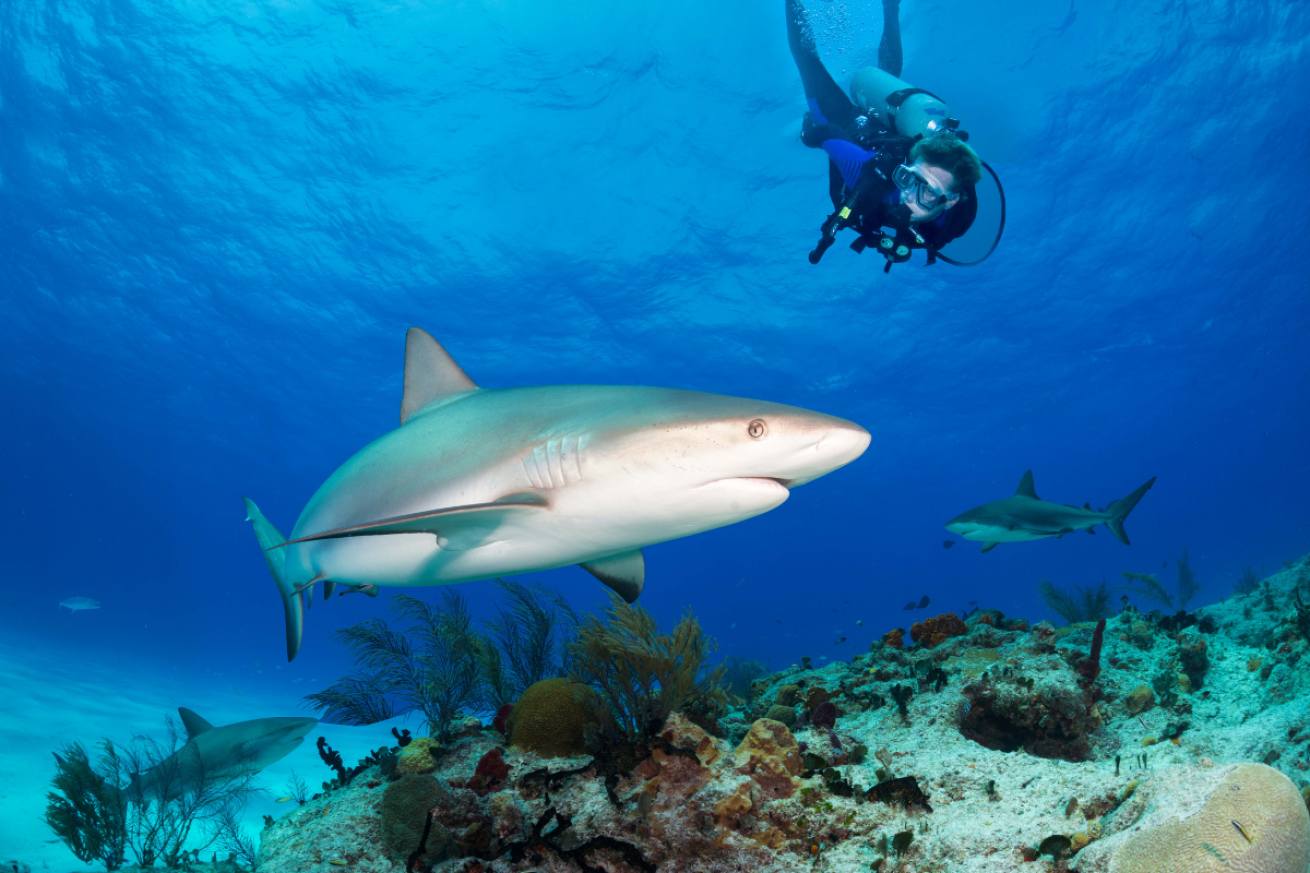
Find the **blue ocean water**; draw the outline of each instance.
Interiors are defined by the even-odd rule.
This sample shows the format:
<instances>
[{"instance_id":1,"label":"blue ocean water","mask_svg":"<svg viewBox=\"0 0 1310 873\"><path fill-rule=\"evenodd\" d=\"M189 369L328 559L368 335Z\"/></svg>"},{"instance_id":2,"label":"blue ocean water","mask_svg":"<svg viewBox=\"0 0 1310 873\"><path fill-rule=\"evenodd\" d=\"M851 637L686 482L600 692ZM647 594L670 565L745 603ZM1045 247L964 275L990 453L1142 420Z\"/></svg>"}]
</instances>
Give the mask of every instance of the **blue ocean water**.
<instances>
[{"instance_id":1,"label":"blue ocean water","mask_svg":"<svg viewBox=\"0 0 1310 873\"><path fill-rule=\"evenodd\" d=\"M799 490L778 510L738 525L647 549L645 605L666 627L691 608L726 653L784 666L803 657L849 658L886 630L915 620L901 605L929 594L932 614L974 601L1035 620L1047 616L1036 583L1092 584L1129 570L1173 575L1173 556L1186 546L1207 601L1223 598L1246 566L1275 568L1310 548L1308 224L1310 8L1294 3L904 1L905 79L944 97L1006 183L1010 221L997 254L977 269L912 263L884 275L876 258L836 246L816 268L805 261L828 209L824 157L797 139L805 99L786 45L781 2L195 2L10 0L0 6L0 404L0 548L5 556L0 636L44 658L119 662L195 683L206 694L264 688L294 714L299 699L350 668L331 631L386 611L387 597L334 600L310 611L302 655L285 669L281 608L238 498L250 495L285 532L319 484L359 447L397 425L404 330L425 326L483 387L562 383L656 384L775 400L851 418L873 434L859 461ZM941 528L957 512L1010 494L1027 468L1045 499L1101 505L1159 477L1127 523L1133 545L1084 534L980 551ZM811 10L824 59L839 82L877 58L879 4L813 0ZM581 569L536 574L586 611L605 603L605 589ZM101 601L101 609L70 614L56 604L76 594ZM462 586L478 611L491 607L489 585Z\"/></svg>"}]
</instances>

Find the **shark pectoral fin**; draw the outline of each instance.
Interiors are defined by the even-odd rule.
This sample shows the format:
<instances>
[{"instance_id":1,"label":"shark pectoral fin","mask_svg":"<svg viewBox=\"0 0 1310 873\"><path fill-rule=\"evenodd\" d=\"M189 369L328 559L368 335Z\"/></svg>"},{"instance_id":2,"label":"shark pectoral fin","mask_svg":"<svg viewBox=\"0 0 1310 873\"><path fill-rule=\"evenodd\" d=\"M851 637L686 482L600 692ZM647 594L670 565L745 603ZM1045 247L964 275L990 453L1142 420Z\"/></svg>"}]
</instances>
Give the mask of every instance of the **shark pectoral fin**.
<instances>
[{"instance_id":1,"label":"shark pectoral fin","mask_svg":"<svg viewBox=\"0 0 1310 873\"><path fill-rule=\"evenodd\" d=\"M638 598L644 585L644 557L639 549L578 565L617 593L628 603L634 603Z\"/></svg>"},{"instance_id":2,"label":"shark pectoral fin","mask_svg":"<svg viewBox=\"0 0 1310 873\"><path fill-rule=\"evenodd\" d=\"M1094 525L1083 528L1089 534L1094 535L1095 533Z\"/></svg>"},{"instance_id":3,"label":"shark pectoral fin","mask_svg":"<svg viewBox=\"0 0 1310 873\"><path fill-rule=\"evenodd\" d=\"M997 542L988 542L983 545L981 549L981 553L985 553L995 548L999 543Z\"/></svg>"},{"instance_id":4,"label":"shark pectoral fin","mask_svg":"<svg viewBox=\"0 0 1310 873\"><path fill-rule=\"evenodd\" d=\"M472 381L446 350L427 332L417 327L411 327L407 333L406 340L402 406L400 412L400 421L402 425L417 411L440 399L478 389L478 385Z\"/></svg>"},{"instance_id":5,"label":"shark pectoral fin","mask_svg":"<svg viewBox=\"0 0 1310 873\"><path fill-rule=\"evenodd\" d=\"M247 498L243 498L247 513L247 520L251 522L267 564L283 599L288 662L292 661L298 652L303 636L303 619L304 611L301 598L291 596L296 592L285 576L285 552L279 551L286 541L279 531L265 518L255 503Z\"/></svg>"},{"instance_id":6,"label":"shark pectoral fin","mask_svg":"<svg viewBox=\"0 0 1310 873\"><path fill-rule=\"evenodd\" d=\"M1022 496L1034 499L1040 499L1035 491L1033 475L1031 470L1027 470L1023 476L1015 492L1015 496Z\"/></svg>"},{"instance_id":7,"label":"shark pectoral fin","mask_svg":"<svg viewBox=\"0 0 1310 873\"><path fill-rule=\"evenodd\" d=\"M187 732L188 740L193 740L199 735L213 729L212 725L193 711L184 707L179 707L178 712L181 720Z\"/></svg>"},{"instance_id":8,"label":"shark pectoral fin","mask_svg":"<svg viewBox=\"0 0 1310 873\"><path fill-rule=\"evenodd\" d=\"M428 533L438 537L441 547L456 550L469 547L515 513L547 510L548 506L543 498L533 493L515 494L490 503L450 507L389 518L312 534L273 547L278 548L288 545L319 540L364 536L412 533Z\"/></svg>"},{"instance_id":9,"label":"shark pectoral fin","mask_svg":"<svg viewBox=\"0 0 1310 873\"><path fill-rule=\"evenodd\" d=\"M324 580L323 595L323 599L326 600L331 597L335 589L336 583L330 579Z\"/></svg>"}]
</instances>

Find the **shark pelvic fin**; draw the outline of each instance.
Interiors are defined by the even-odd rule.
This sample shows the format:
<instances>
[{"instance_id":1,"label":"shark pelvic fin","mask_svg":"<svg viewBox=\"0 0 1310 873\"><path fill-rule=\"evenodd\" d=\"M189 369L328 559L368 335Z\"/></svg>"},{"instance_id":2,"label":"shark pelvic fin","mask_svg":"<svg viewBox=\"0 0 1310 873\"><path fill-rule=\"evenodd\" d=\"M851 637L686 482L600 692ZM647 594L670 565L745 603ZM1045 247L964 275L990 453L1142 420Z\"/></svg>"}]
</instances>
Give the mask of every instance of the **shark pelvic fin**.
<instances>
[{"instance_id":1,"label":"shark pelvic fin","mask_svg":"<svg viewBox=\"0 0 1310 873\"><path fill-rule=\"evenodd\" d=\"M251 522L269 569L275 581L284 606L288 661L293 660L300 646L303 633L303 604L294 587L285 577L285 552L280 550L286 539L262 514L256 504L248 498L243 498L247 513L247 520Z\"/></svg>"},{"instance_id":2,"label":"shark pelvic fin","mask_svg":"<svg viewBox=\"0 0 1310 873\"><path fill-rule=\"evenodd\" d=\"M430 334L418 327L411 327L406 335L405 360L400 421L402 425L417 411L440 399L474 390L478 388L451 356Z\"/></svg>"},{"instance_id":3,"label":"shark pelvic fin","mask_svg":"<svg viewBox=\"0 0 1310 873\"><path fill-rule=\"evenodd\" d=\"M981 553L985 553L995 548L1000 542L988 542L983 545L981 549Z\"/></svg>"},{"instance_id":4,"label":"shark pelvic fin","mask_svg":"<svg viewBox=\"0 0 1310 873\"><path fill-rule=\"evenodd\" d=\"M439 543L443 549L458 550L480 544L480 536L490 533L507 517L517 512L548 509L545 500L534 493L515 494L491 503L465 505L409 514L326 531L275 544L272 548L276 550L288 545L319 540L361 536L412 533L429 533L447 541ZM458 536L459 542L451 541Z\"/></svg>"},{"instance_id":5,"label":"shark pelvic fin","mask_svg":"<svg viewBox=\"0 0 1310 873\"><path fill-rule=\"evenodd\" d=\"M189 740L195 739L198 735L213 729L212 725L193 711L184 707L179 707L178 712L181 720L187 732Z\"/></svg>"},{"instance_id":6,"label":"shark pelvic fin","mask_svg":"<svg viewBox=\"0 0 1310 873\"><path fill-rule=\"evenodd\" d=\"M637 600L644 586L644 556L638 548L632 551L584 563L579 565L617 593L629 604Z\"/></svg>"},{"instance_id":7,"label":"shark pelvic fin","mask_svg":"<svg viewBox=\"0 0 1310 873\"><path fill-rule=\"evenodd\" d=\"M1123 525L1123 522L1141 498L1154 484L1156 477L1152 477L1151 479L1124 498L1114 501L1108 505L1105 511L1112 516L1104 523L1123 544L1131 544Z\"/></svg>"},{"instance_id":8,"label":"shark pelvic fin","mask_svg":"<svg viewBox=\"0 0 1310 873\"><path fill-rule=\"evenodd\" d=\"M1027 470L1023 475L1014 495L1019 496L1028 497L1034 499L1040 499L1035 491L1033 475L1031 470Z\"/></svg>"}]
</instances>

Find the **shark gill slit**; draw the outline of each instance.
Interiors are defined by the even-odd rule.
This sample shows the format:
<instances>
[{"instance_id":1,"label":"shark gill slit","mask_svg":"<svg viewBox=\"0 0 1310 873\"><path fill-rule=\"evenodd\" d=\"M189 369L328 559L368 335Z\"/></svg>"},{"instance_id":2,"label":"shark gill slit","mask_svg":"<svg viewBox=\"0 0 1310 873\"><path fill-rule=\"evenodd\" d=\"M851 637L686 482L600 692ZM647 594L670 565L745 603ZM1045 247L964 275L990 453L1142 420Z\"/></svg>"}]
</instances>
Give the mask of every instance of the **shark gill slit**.
<instances>
[{"instance_id":1,"label":"shark gill slit","mask_svg":"<svg viewBox=\"0 0 1310 873\"><path fill-rule=\"evenodd\" d=\"M560 486L567 484L562 464L563 444L563 438L554 438L549 441L547 447L547 455L552 475L552 480L558 479Z\"/></svg>"}]
</instances>

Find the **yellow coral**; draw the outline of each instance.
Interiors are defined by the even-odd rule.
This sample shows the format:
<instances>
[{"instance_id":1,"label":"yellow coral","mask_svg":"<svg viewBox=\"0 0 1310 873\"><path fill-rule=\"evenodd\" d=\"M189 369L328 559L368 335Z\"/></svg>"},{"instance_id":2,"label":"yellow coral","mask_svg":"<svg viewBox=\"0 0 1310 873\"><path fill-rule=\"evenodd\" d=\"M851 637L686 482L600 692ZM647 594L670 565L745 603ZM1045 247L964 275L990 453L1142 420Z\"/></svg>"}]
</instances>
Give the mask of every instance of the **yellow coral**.
<instances>
[{"instance_id":1,"label":"yellow coral","mask_svg":"<svg viewBox=\"0 0 1310 873\"><path fill-rule=\"evenodd\" d=\"M406 775L429 773L436 769L435 755L440 748L440 744L436 739L429 737L419 737L414 739L402 749L396 763L396 773L398 777Z\"/></svg>"},{"instance_id":2,"label":"yellow coral","mask_svg":"<svg viewBox=\"0 0 1310 873\"><path fill-rule=\"evenodd\" d=\"M802 771L802 763L798 745L787 726L779 722L760 718L752 726L734 754L738 771L745 775L750 775L760 786L766 797L770 799L790 797L795 791L797 784L796 776Z\"/></svg>"}]
</instances>

